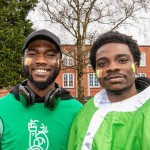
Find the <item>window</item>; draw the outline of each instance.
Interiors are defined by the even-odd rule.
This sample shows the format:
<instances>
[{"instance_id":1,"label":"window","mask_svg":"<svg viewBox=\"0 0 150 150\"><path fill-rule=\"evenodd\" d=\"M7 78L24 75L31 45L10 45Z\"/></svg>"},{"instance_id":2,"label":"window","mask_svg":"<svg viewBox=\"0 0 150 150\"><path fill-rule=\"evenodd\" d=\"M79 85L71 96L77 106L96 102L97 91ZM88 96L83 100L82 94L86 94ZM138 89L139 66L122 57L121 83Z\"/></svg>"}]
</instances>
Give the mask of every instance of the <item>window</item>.
<instances>
[{"instance_id":1,"label":"window","mask_svg":"<svg viewBox=\"0 0 150 150\"><path fill-rule=\"evenodd\" d=\"M90 73L88 77L89 78L88 82L89 80L89 86L92 87L99 87L100 86L95 73Z\"/></svg>"},{"instance_id":2,"label":"window","mask_svg":"<svg viewBox=\"0 0 150 150\"><path fill-rule=\"evenodd\" d=\"M64 73L63 76L63 87L68 88L73 88L74 86L74 74L72 73Z\"/></svg>"},{"instance_id":3,"label":"window","mask_svg":"<svg viewBox=\"0 0 150 150\"><path fill-rule=\"evenodd\" d=\"M146 77L146 74L144 73L138 73L134 76L137 78L138 77Z\"/></svg>"},{"instance_id":4,"label":"window","mask_svg":"<svg viewBox=\"0 0 150 150\"><path fill-rule=\"evenodd\" d=\"M145 53L141 52L141 53L140 66L146 66L146 57Z\"/></svg>"},{"instance_id":5,"label":"window","mask_svg":"<svg viewBox=\"0 0 150 150\"><path fill-rule=\"evenodd\" d=\"M74 64L74 60L72 56L64 55L63 58L63 65L66 66L73 66Z\"/></svg>"}]
</instances>

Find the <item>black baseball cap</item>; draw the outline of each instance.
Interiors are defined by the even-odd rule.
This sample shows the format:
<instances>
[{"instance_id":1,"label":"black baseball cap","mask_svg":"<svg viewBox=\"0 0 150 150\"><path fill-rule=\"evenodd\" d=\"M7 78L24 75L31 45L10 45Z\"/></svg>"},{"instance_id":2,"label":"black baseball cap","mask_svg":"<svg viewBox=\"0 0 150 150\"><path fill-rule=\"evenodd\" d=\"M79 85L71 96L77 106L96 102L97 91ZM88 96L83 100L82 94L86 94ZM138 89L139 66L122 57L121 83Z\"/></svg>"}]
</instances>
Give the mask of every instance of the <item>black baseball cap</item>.
<instances>
[{"instance_id":1,"label":"black baseball cap","mask_svg":"<svg viewBox=\"0 0 150 150\"><path fill-rule=\"evenodd\" d=\"M38 30L34 32L33 32L27 36L26 41L23 48L23 53L24 53L26 48L27 48L30 43L38 39L43 39L51 42L55 44L59 51L62 56L62 53L60 40L56 35L49 31L45 29L40 29L42 30Z\"/></svg>"}]
</instances>

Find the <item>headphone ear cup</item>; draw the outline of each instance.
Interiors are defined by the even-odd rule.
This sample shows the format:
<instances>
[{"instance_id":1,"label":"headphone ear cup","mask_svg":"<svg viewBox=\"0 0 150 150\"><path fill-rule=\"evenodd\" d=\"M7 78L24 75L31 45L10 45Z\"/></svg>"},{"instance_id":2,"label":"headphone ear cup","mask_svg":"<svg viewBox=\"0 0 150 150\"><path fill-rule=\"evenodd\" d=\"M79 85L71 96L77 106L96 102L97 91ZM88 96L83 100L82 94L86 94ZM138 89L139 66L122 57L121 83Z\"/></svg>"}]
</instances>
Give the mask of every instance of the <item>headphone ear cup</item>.
<instances>
[{"instance_id":1,"label":"headphone ear cup","mask_svg":"<svg viewBox=\"0 0 150 150\"><path fill-rule=\"evenodd\" d=\"M35 100L35 94L31 91L33 90L31 90L26 86L20 85L19 88L19 94L20 100L25 107L29 107L34 104Z\"/></svg>"},{"instance_id":2,"label":"headphone ear cup","mask_svg":"<svg viewBox=\"0 0 150 150\"><path fill-rule=\"evenodd\" d=\"M61 95L61 89L59 88L55 88L57 89L51 90L47 93L45 97L44 106L48 108L48 109L52 111L53 110L57 107L61 98L60 99Z\"/></svg>"}]
</instances>

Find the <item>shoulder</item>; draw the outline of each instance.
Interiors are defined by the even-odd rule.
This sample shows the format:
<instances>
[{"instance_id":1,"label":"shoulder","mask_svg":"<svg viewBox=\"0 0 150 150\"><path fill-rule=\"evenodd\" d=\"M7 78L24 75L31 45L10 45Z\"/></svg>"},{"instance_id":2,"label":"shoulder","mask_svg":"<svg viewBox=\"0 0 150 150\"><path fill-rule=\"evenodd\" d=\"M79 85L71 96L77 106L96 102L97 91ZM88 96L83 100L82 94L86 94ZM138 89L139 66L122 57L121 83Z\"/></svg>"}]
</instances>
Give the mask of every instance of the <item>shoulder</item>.
<instances>
[{"instance_id":1,"label":"shoulder","mask_svg":"<svg viewBox=\"0 0 150 150\"><path fill-rule=\"evenodd\" d=\"M17 103L18 103L18 100L16 100L14 94L10 93L9 93L3 97L0 98L0 107L0 112L5 110L9 110L11 108ZM2 108L3 106L3 109L1 109Z\"/></svg>"},{"instance_id":2,"label":"shoulder","mask_svg":"<svg viewBox=\"0 0 150 150\"><path fill-rule=\"evenodd\" d=\"M79 120L80 122L82 118L83 121L83 118L87 119L92 117L95 112L98 108L94 106L94 100L93 102L94 97L93 97L85 103L79 112L75 120L78 122Z\"/></svg>"},{"instance_id":3,"label":"shoulder","mask_svg":"<svg viewBox=\"0 0 150 150\"><path fill-rule=\"evenodd\" d=\"M70 100L70 101L73 105L77 105L82 106L82 104L77 100L73 98L72 98L68 100Z\"/></svg>"},{"instance_id":4,"label":"shoulder","mask_svg":"<svg viewBox=\"0 0 150 150\"><path fill-rule=\"evenodd\" d=\"M86 131L94 114L94 113L99 109L95 107L94 104L93 99L95 98L91 98L90 100L86 102L79 112L75 118L73 123L72 126L71 131L71 135L75 133L76 134L78 134L77 137L78 135L78 139L79 137L83 138L86 133Z\"/></svg>"},{"instance_id":5,"label":"shoulder","mask_svg":"<svg viewBox=\"0 0 150 150\"><path fill-rule=\"evenodd\" d=\"M15 99L13 94L12 93L8 93L8 94L0 98L0 104L4 103L5 102L6 102L11 99Z\"/></svg>"},{"instance_id":6,"label":"shoulder","mask_svg":"<svg viewBox=\"0 0 150 150\"><path fill-rule=\"evenodd\" d=\"M94 97L93 97L85 103L81 111L81 113L85 113L87 111L92 111L94 108L94 110L97 109L94 105Z\"/></svg>"},{"instance_id":7,"label":"shoulder","mask_svg":"<svg viewBox=\"0 0 150 150\"><path fill-rule=\"evenodd\" d=\"M72 111L75 110L79 111L82 107L83 105L77 100L73 98L65 100L63 100L61 102L61 106L62 104L65 108L72 109Z\"/></svg>"}]
</instances>

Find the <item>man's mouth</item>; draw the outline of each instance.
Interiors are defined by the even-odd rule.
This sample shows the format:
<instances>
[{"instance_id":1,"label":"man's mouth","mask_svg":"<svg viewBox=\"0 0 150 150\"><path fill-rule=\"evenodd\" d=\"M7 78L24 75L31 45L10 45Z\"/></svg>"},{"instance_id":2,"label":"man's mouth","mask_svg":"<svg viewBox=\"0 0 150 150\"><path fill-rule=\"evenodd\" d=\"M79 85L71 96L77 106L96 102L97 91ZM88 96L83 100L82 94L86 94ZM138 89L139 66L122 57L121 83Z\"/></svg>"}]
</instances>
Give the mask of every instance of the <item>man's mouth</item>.
<instances>
[{"instance_id":1,"label":"man's mouth","mask_svg":"<svg viewBox=\"0 0 150 150\"><path fill-rule=\"evenodd\" d=\"M34 69L33 68L33 73L37 76L43 76L44 78L45 74L47 76L50 70L46 69L38 68Z\"/></svg>"},{"instance_id":2,"label":"man's mouth","mask_svg":"<svg viewBox=\"0 0 150 150\"><path fill-rule=\"evenodd\" d=\"M105 78L105 80L117 80L125 78L123 75L117 74L115 75L110 75Z\"/></svg>"},{"instance_id":3,"label":"man's mouth","mask_svg":"<svg viewBox=\"0 0 150 150\"><path fill-rule=\"evenodd\" d=\"M43 73L47 72L49 70L39 69L35 69L34 71L36 72Z\"/></svg>"}]
</instances>

